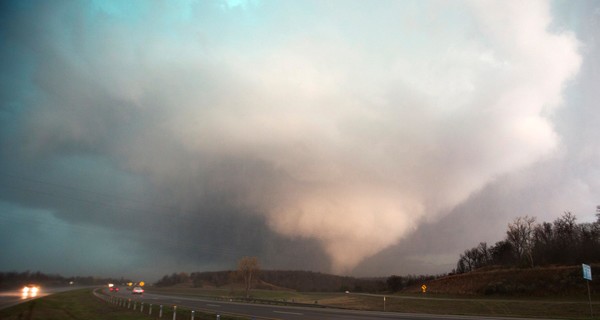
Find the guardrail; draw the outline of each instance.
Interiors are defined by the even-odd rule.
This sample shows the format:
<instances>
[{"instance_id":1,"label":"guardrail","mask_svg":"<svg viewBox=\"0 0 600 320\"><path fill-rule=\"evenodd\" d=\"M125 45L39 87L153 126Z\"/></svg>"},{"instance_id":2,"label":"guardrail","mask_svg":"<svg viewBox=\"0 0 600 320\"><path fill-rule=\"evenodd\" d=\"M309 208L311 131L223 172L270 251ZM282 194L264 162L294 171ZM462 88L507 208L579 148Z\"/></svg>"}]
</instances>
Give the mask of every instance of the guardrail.
<instances>
[{"instance_id":1,"label":"guardrail","mask_svg":"<svg viewBox=\"0 0 600 320\"><path fill-rule=\"evenodd\" d=\"M108 295L103 292L99 292L103 288L98 288L94 290L94 295L108 303L137 312L146 313L150 316L158 314L158 318L162 319L165 314L169 313L173 316L172 320L176 320L178 315L177 312L177 306L170 306L157 305L141 302L138 305L138 301L126 298L116 296ZM333 307L319 304L317 299L312 303L304 303L292 302L285 300L275 300L251 298L230 298L210 296L199 296L195 295L195 297L214 301L231 302L270 305L285 306L327 308ZM202 309L192 310L183 309L179 312L189 319L193 320L197 313L212 314L212 310L206 310ZM215 318L220 320L222 315L214 313ZM337 309L346 309L342 308L337 307ZM224 315L231 315L226 313ZM182 316L180 319L184 319Z\"/></svg>"},{"instance_id":2,"label":"guardrail","mask_svg":"<svg viewBox=\"0 0 600 320\"><path fill-rule=\"evenodd\" d=\"M170 308L159 304L155 305L150 303L146 303L142 301L133 300L130 298L125 298L116 296L108 295L102 292L102 288L97 288L93 290L93 295L107 303L114 305L121 308L125 308L134 312L144 313L151 317L154 313L158 319L162 319L167 313L172 313L172 320L177 320L177 306L175 305ZM196 310L180 310L180 319L188 318L194 320L196 315ZM221 314L215 314L215 319L220 320L221 318Z\"/></svg>"},{"instance_id":3,"label":"guardrail","mask_svg":"<svg viewBox=\"0 0 600 320\"><path fill-rule=\"evenodd\" d=\"M257 304L275 305L282 306L310 307L325 308L332 308L331 306L323 305L319 304L317 299L314 303L304 303L292 302L285 300L275 300L252 298L233 298L211 297L206 297L218 301L233 302L237 302ZM337 309L343 309L345 308L335 307Z\"/></svg>"}]
</instances>

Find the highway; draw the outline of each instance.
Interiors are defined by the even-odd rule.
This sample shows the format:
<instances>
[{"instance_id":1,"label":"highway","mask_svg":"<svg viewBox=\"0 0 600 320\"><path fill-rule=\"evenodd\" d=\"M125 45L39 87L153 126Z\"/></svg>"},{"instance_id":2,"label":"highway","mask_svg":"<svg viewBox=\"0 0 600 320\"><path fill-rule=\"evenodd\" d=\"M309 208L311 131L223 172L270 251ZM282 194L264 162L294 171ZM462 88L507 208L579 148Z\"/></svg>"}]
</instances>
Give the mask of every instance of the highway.
<instances>
[{"instance_id":1,"label":"highway","mask_svg":"<svg viewBox=\"0 0 600 320\"><path fill-rule=\"evenodd\" d=\"M136 301L139 309L139 303L143 302L147 309L149 304L153 304L153 312L158 312L158 306L163 305L164 312L171 312L173 306L182 307L193 310L222 314L245 316L252 319L275 320L341 320L394 319L437 320L473 320L477 319L492 320L519 320L519 318L441 315L385 312L361 311L328 308L285 306L254 304L220 301L198 298L175 296L160 294L145 293L141 296L132 294L124 288L118 293L109 293L107 288L105 290L107 294Z\"/></svg>"}]
</instances>

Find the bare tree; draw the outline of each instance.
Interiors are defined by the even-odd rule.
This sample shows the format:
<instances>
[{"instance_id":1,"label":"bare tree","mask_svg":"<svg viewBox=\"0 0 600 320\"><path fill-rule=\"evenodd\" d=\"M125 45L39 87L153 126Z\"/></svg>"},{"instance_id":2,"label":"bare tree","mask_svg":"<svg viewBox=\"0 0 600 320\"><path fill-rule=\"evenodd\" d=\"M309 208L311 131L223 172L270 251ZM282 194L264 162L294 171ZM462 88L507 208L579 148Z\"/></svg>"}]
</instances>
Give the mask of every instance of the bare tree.
<instances>
[{"instance_id":1,"label":"bare tree","mask_svg":"<svg viewBox=\"0 0 600 320\"><path fill-rule=\"evenodd\" d=\"M464 253L460 255L460 258L455 271L458 273L463 273L472 271L478 268L488 266L492 261L491 253L488 247L486 242L481 242L478 246L464 251Z\"/></svg>"},{"instance_id":2,"label":"bare tree","mask_svg":"<svg viewBox=\"0 0 600 320\"><path fill-rule=\"evenodd\" d=\"M556 252L562 252L560 259L561 263L569 264L573 264L577 263L577 251L575 248L579 247L580 239L576 221L577 219L575 215L569 211L565 211L562 216L558 218L553 222L555 234L556 247L555 248Z\"/></svg>"},{"instance_id":3,"label":"bare tree","mask_svg":"<svg viewBox=\"0 0 600 320\"><path fill-rule=\"evenodd\" d=\"M600 212L600 205L597 209L598 222L578 224L576 216L571 211L565 211L563 215L551 223L547 222L537 224L535 218L527 216L515 218L508 226L505 239L488 248L486 243L481 243L478 247L467 250L461 255L456 268L457 273L467 272L479 267L489 265L509 265L523 267L532 267L536 265L545 265L554 264L573 265L583 261L596 262L600 260Z\"/></svg>"},{"instance_id":4,"label":"bare tree","mask_svg":"<svg viewBox=\"0 0 600 320\"><path fill-rule=\"evenodd\" d=\"M481 242L477 248L477 249L479 253L479 257L480 261L479 262L479 266L487 266L491 264L491 254L486 242Z\"/></svg>"},{"instance_id":5,"label":"bare tree","mask_svg":"<svg viewBox=\"0 0 600 320\"><path fill-rule=\"evenodd\" d=\"M250 290L252 282L259 271L259 265L257 257L243 257L238 263L238 271L241 275L244 281L245 287L245 294L246 298L249 298Z\"/></svg>"},{"instance_id":6,"label":"bare tree","mask_svg":"<svg viewBox=\"0 0 600 320\"><path fill-rule=\"evenodd\" d=\"M546 265L553 261L553 255L556 241L555 240L555 234L553 224L546 222L541 223L543 224L538 224L534 230L534 255L538 264Z\"/></svg>"},{"instance_id":7,"label":"bare tree","mask_svg":"<svg viewBox=\"0 0 600 320\"><path fill-rule=\"evenodd\" d=\"M515 259L515 251L513 246L510 242L506 240L501 240L503 241L498 241L495 245L490 248L490 253L492 261L492 264L505 265L510 265L514 263Z\"/></svg>"},{"instance_id":8,"label":"bare tree","mask_svg":"<svg viewBox=\"0 0 600 320\"><path fill-rule=\"evenodd\" d=\"M527 259L532 268L534 265L532 250L533 251L534 230L536 226L535 224L536 218L534 217L524 216L526 217L518 217L511 223L509 223L507 233L507 241L512 244L519 260L520 261Z\"/></svg>"}]
</instances>

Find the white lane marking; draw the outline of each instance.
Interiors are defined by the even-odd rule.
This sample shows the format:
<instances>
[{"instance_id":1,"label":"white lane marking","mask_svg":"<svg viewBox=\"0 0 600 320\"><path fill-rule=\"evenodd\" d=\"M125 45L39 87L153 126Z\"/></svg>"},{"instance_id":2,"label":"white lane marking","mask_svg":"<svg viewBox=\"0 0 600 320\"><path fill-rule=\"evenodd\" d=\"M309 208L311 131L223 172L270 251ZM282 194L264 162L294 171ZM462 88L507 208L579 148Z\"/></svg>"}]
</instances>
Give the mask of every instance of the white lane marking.
<instances>
[{"instance_id":1,"label":"white lane marking","mask_svg":"<svg viewBox=\"0 0 600 320\"><path fill-rule=\"evenodd\" d=\"M207 304L207 306L216 307L221 307L221 305L211 304Z\"/></svg>"},{"instance_id":2,"label":"white lane marking","mask_svg":"<svg viewBox=\"0 0 600 320\"><path fill-rule=\"evenodd\" d=\"M291 312L279 311L275 311L275 310L272 312L282 314L297 315L303 315L303 313Z\"/></svg>"}]
</instances>

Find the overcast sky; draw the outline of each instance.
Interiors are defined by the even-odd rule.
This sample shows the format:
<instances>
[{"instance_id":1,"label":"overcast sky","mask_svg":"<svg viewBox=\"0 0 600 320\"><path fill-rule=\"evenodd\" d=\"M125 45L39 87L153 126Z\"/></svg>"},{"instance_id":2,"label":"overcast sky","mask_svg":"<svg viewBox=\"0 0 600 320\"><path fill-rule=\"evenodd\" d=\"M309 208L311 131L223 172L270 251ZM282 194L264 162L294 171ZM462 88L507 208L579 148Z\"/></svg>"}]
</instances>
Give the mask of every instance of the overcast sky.
<instances>
[{"instance_id":1,"label":"overcast sky","mask_svg":"<svg viewBox=\"0 0 600 320\"><path fill-rule=\"evenodd\" d=\"M171 272L233 269L242 256L257 256L263 269L307 270L364 276L379 276L450 272L460 253L484 240L491 244L503 239L507 224L517 216L536 216L539 222L553 220L569 209L583 222L595 221L595 208L600 201L600 3L596 1L154 1L2 1L0 13L0 270L27 270L70 275L124 276L152 281Z\"/></svg>"}]
</instances>

